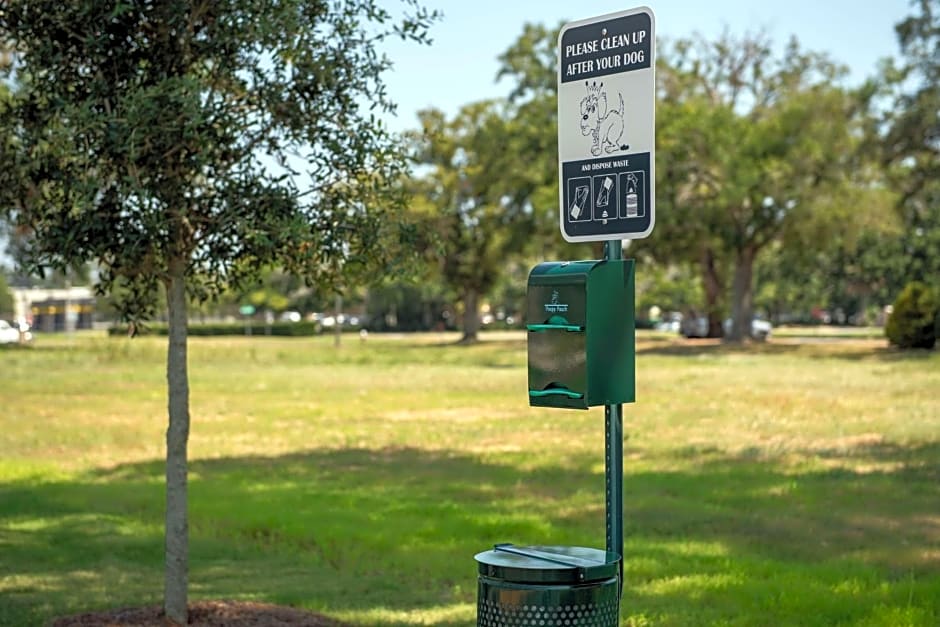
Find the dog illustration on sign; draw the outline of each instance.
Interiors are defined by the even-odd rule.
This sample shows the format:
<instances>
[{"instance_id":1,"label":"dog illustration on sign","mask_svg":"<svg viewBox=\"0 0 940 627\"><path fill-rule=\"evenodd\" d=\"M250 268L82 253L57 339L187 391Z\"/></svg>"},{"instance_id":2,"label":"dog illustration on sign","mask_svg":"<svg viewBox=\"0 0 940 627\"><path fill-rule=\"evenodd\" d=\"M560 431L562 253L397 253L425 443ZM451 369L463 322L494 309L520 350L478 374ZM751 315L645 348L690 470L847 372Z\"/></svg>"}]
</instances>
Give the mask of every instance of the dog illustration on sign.
<instances>
[{"instance_id":1,"label":"dog illustration on sign","mask_svg":"<svg viewBox=\"0 0 940 627\"><path fill-rule=\"evenodd\" d=\"M608 111L608 98L603 83L585 81L587 95L580 101L580 111L581 115L580 128L583 136L591 135L592 139L591 155L598 156L602 152L611 153L630 149L629 145L620 143L624 130L624 104L622 95L618 91L619 103L619 109L615 111Z\"/></svg>"}]
</instances>

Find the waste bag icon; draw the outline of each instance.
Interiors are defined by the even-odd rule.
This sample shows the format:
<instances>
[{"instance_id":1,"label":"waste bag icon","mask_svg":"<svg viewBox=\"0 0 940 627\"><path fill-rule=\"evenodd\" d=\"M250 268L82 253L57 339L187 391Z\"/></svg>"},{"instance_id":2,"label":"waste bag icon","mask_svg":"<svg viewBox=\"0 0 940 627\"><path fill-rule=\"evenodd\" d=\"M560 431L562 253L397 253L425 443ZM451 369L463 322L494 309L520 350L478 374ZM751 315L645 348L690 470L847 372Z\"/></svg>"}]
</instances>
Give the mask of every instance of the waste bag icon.
<instances>
[{"instance_id":1,"label":"waste bag icon","mask_svg":"<svg viewBox=\"0 0 940 627\"><path fill-rule=\"evenodd\" d=\"M578 220L583 213L588 201L590 189L588 185L575 187L574 199L569 208L569 213L573 221L574 220Z\"/></svg>"}]
</instances>

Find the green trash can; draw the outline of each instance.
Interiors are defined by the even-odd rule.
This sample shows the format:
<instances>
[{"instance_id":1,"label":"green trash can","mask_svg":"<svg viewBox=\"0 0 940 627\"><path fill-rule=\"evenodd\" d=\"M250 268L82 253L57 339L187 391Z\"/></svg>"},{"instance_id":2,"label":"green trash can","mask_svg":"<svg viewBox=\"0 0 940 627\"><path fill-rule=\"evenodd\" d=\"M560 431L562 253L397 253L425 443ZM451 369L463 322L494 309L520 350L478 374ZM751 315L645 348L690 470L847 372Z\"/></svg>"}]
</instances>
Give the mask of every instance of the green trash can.
<instances>
[{"instance_id":1,"label":"green trash can","mask_svg":"<svg viewBox=\"0 0 940 627\"><path fill-rule=\"evenodd\" d=\"M477 627L616 627L619 623L619 555L596 549L561 546L517 546L510 544L502 544L474 556L479 565Z\"/></svg>"}]
</instances>

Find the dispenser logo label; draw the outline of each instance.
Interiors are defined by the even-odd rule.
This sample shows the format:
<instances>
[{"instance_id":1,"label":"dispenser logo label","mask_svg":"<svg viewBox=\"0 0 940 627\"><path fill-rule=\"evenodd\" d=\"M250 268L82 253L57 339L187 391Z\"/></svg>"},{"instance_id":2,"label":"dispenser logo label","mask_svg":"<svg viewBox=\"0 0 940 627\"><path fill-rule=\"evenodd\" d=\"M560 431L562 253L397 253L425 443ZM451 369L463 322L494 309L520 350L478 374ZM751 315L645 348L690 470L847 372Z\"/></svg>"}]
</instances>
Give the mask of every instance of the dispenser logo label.
<instances>
[{"instance_id":1,"label":"dispenser logo label","mask_svg":"<svg viewBox=\"0 0 940 627\"><path fill-rule=\"evenodd\" d=\"M544 305L545 311L548 313L567 313L569 305L564 303L559 302L559 294L558 290L553 290L551 300L550 302Z\"/></svg>"}]
</instances>

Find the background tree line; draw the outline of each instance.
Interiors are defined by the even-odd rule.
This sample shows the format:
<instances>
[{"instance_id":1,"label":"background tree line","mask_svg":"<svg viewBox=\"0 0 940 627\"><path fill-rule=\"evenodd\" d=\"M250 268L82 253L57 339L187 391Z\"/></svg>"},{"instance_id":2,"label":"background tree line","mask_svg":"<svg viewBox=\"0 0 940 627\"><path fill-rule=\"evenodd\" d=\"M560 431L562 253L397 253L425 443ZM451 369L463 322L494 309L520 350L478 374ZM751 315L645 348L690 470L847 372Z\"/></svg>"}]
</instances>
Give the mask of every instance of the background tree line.
<instances>
[{"instance_id":1,"label":"background tree line","mask_svg":"<svg viewBox=\"0 0 940 627\"><path fill-rule=\"evenodd\" d=\"M730 340L747 337L755 309L780 320L810 320L823 309L836 312L831 321L869 322L913 280L937 285L940 274L940 231L938 93L938 3L924 0L897 28L902 60L884 62L880 74L855 87L846 86L847 70L825 54L804 50L794 38L779 50L764 34L724 35L713 41L695 37L659 43L657 69L657 225L650 239L635 242L629 252L641 261L639 303L708 316L710 336L723 335L722 320L731 316ZM597 256L589 247L567 244L557 235L556 86L555 29L528 24L516 43L501 56L500 77L511 77L513 86L503 101L470 103L449 121L439 110L422 112L422 133L415 135L420 163L429 167L418 180L418 205L442 237L441 279L461 294L468 312L499 274L551 257L567 259Z\"/></svg>"},{"instance_id":2,"label":"background tree line","mask_svg":"<svg viewBox=\"0 0 940 627\"><path fill-rule=\"evenodd\" d=\"M652 236L627 251L642 262L638 286L641 319L651 307L707 317L710 336L724 335L722 320L734 320L729 339L742 339L750 331L748 322L756 312L778 321L873 322L911 280L935 284L940 273L940 219L938 177L937 1L921 0L910 17L896 25L900 54L862 85L847 86L847 70L825 54L804 50L795 38L781 48L763 34L723 35L712 42L698 37L659 42L657 70L657 226ZM468 103L452 117L433 109L419 113L419 127L402 139L413 163L403 189L410 197L407 220L424 228L420 262L406 275L344 280L345 306L366 312L374 329L462 328L466 341L475 339L485 306L520 323L526 269L542 259L594 257L601 253L589 246L566 244L557 234L556 28L529 23L514 44L500 56L499 78L510 79L506 98ZM203 306L214 312L232 312L239 302L260 302L260 310L331 311L333 294L284 277L289 268L270 266L265 282L222 297L222 307ZM18 258L25 247L14 235Z\"/></svg>"}]
</instances>

